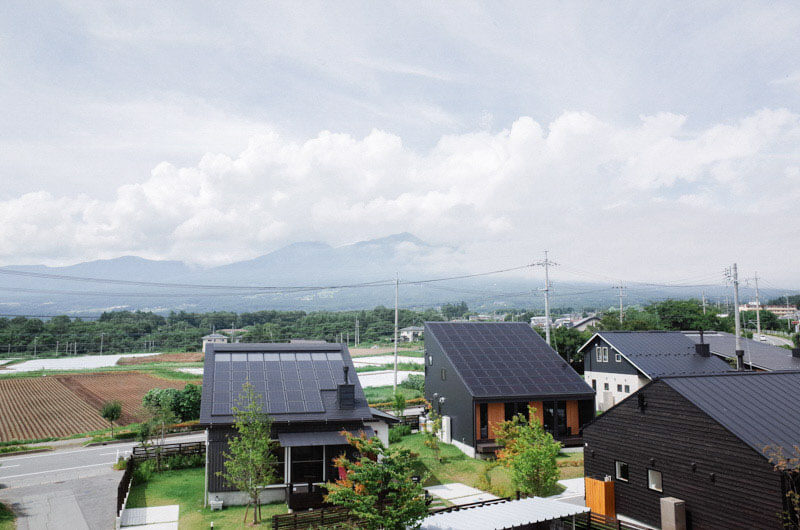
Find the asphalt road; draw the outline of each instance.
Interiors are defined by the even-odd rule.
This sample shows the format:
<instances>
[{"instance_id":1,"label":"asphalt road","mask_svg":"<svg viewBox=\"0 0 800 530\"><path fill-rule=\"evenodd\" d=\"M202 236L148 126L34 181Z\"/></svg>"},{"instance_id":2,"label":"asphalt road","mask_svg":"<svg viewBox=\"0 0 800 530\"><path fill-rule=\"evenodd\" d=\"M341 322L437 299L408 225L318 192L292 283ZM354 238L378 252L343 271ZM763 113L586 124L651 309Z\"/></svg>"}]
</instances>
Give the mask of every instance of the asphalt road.
<instances>
[{"instance_id":1,"label":"asphalt road","mask_svg":"<svg viewBox=\"0 0 800 530\"><path fill-rule=\"evenodd\" d=\"M779 346L785 346L783 345L794 346L790 339L772 335L765 334L766 342L772 345Z\"/></svg>"},{"instance_id":2,"label":"asphalt road","mask_svg":"<svg viewBox=\"0 0 800 530\"><path fill-rule=\"evenodd\" d=\"M83 528L112 528L114 524L117 486L122 475L122 471L114 471L112 467L118 456L127 456L137 443L122 443L86 448L69 448L30 455L0 458L0 501L11 507L18 515L18 529ZM205 433L167 438L168 443L205 441Z\"/></svg>"}]
</instances>

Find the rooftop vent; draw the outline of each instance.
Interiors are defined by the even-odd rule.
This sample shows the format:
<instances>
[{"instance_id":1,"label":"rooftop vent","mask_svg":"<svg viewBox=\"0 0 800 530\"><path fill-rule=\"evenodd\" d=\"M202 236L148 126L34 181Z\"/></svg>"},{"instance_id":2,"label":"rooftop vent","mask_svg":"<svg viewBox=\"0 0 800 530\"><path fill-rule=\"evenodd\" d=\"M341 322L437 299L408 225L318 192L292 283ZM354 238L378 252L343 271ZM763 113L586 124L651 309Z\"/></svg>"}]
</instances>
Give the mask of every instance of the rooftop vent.
<instances>
[{"instance_id":1,"label":"rooftop vent","mask_svg":"<svg viewBox=\"0 0 800 530\"><path fill-rule=\"evenodd\" d=\"M339 385L337 389L337 397L339 409L344 410L353 410L355 407L355 385L349 383L349 366L343 366L344 378L344 383Z\"/></svg>"},{"instance_id":2,"label":"rooftop vent","mask_svg":"<svg viewBox=\"0 0 800 530\"><path fill-rule=\"evenodd\" d=\"M800 348L793 348L792 351L792 357L799 358L800 358Z\"/></svg>"}]
</instances>

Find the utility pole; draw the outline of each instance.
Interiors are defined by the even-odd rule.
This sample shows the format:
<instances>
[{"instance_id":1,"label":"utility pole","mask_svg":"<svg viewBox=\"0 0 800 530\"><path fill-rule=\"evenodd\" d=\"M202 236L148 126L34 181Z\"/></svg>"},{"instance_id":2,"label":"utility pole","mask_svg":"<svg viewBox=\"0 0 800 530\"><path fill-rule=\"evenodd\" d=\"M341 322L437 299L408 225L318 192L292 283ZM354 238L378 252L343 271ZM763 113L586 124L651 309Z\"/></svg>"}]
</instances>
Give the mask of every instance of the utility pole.
<instances>
[{"instance_id":1,"label":"utility pole","mask_svg":"<svg viewBox=\"0 0 800 530\"><path fill-rule=\"evenodd\" d=\"M791 331L791 317L789 314L790 309L789 298L788 294L785 294L786 301L787 315L787 329L790 334Z\"/></svg>"},{"instance_id":2,"label":"utility pole","mask_svg":"<svg viewBox=\"0 0 800 530\"><path fill-rule=\"evenodd\" d=\"M356 317L355 324L355 337L354 342L356 348L359 344L360 339L359 334L359 321L358 317Z\"/></svg>"},{"instance_id":3,"label":"utility pole","mask_svg":"<svg viewBox=\"0 0 800 530\"><path fill-rule=\"evenodd\" d=\"M625 286L621 281L618 288L619 290L619 318L620 324L623 324L624 317L623 306L623 302L624 292Z\"/></svg>"},{"instance_id":4,"label":"utility pole","mask_svg":"<svg viewBox=\"0 0 800 530\"><path fill-rule=\"evenodd\" d=\"M756 295L756 305L757 327L757 331L760 339L761 332L760 313L760 300L758 282L758 275L756 271L754 278Z\"/></svg>"},{"instance_id":5,"label":"utility pole","mask_svg":"<svg viewBox=\"0 0 800 530\"><path fill-rule=\"evenodd\" d=\"M546 342L550 347L551 343L551 324L550 317L549 294L549 268L548 251L544 251L545 257L544 263L545 271L545 286L544 290L545 296L545 313L546 321L545 326L546 337Z\"/></svg>"},{"instance_id":6,"label":"utility pole","mask_svg":"<svg viewBox=\"0 0 800 530\"><path fill-rule=\"evenodd\" d=\"M734 307L735 329L735 351L737 358L737 367L739 371L744 371L743 360L744 352L742 348L739 303L739 285L737 264L735 262L730 269L726 269L726 277L728 280L733 282L734 290Z\"/></svg>"},{"instance_id":7,"label":"utility pole","mask_svg":"<svg viewBox=\"0 0 800 530\"><path fill-rule=\"evenodd\" d=\"M101 356L103 354L104 338L104 333L101 333L100 350L99 352Z\"/></svg>"},{"instance_id":8,"label":"utility pole","mask_svg":"<svg viewBox=\"0 0 800 530\"><path fill-rule=\"evenodd\" d=\"M702 307L703 313L705 316L706 312L706 301L705 292L703 291L701 292L702 300Z\"/></svg>"},{"instance_id":9,"label":"utility pole","mask_svg":"<svg viewBox=\"0 0 800 530\"><path fill-rule=\"evenodd\" d=\"M399 312L399 273L396 273L395 292L395 311L394 334L394 375L393 394L396 395L397 391L398 369L398 334Z\"/></svg>"},{"instance_id":10,"label":"utility pole","mask_svg":"<svg viewBox=\"0 0 800 530\"><path fill-rule=\"evenodd\" d=\"M37 356L37 345L38 337L35 337L34 340L34 357Z\"/></svg>"}]
</instances>

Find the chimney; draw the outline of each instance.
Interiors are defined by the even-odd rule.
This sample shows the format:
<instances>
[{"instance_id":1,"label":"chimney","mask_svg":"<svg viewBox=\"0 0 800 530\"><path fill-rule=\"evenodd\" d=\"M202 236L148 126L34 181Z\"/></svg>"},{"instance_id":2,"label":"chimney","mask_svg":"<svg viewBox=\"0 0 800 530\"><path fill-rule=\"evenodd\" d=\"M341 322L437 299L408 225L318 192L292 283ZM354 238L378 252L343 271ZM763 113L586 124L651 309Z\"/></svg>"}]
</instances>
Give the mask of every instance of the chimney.
<instances>
[{"instance_id":1,"label":"chimney","mask_svg":"<svg viewBox=\"0 0 800 530\"><path fill-rule=\"evenodd\" d=\"M800 358L800 348L793 348L792 351L792 357L799 358Z\"/></svg>"},{"instance_id":2,"label":"chimney","mask_svg":"<svg viewBox=\"0 0 800 530\"><path fill-rule=\"evenodd\" d=\"M704 342L704 332L701 328L699 331L700 343L695 344L695 350L697 354L703 357L710 357L710 345L705 343Z\"/></svg>"},{"instance_id":3,"label":"chimney","mask_svg":"<svg viewBox=\"0 0 800 530\"><path fill-rule=\"evenodd\" d=\"M355 385L349 383L349 367L345 365L343 368L344 376L344 383L339 385L337 389L337 399L340 410L353 410L355 407Z\"/></svg>"},{"instance_id":4,"label":"chimney","mask_svg":"<svg viewBox=\"0 0 800 530\"><path fill-rule=\"evenodd\" d=\"M744 371L744 361L743 359L744 355L744 351L742 350L736 350L735 353L736 353L737 361L737 370L740 371Z\"/></svg>"}]
</instances>

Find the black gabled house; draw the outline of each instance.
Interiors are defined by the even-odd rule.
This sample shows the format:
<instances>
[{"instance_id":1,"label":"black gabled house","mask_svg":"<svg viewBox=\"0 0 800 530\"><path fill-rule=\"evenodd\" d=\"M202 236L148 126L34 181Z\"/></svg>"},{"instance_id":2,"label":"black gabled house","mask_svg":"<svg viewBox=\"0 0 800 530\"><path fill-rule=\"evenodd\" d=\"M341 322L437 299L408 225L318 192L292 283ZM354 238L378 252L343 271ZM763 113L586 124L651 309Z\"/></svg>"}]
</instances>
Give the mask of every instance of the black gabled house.
<instances>
[{"instance_id":1,"label":"black gabled house","mask_svg":"<svg viewBox=\"0 0 800 530\"><path fill-rule=\"evenodd\" d=\"M800 372L730 372L726 374L664 377L650 383L597 418L584 428L585 477L602 480L607 477L614 481L616 513L653 525L659 526L661 497L673 497L684 501L689 529L749 528L782 528L781 514L786 508L787 477L774 470L773 460L780 452L786 457L796 456L800 440Z\"/></svg>"},{"instance_id":2,"label":"black gabled house","mask_svg":"<svg viewBox=\"0 0 800 530\"><path fill-rule=\"evenodd\" d=\"M377 435L388 444L388 423L396 421L393 417L370 408L367 404L346 345L340 344L299 342L290 344L208 344L205 358L200 423L206 427L208 439L206 485L209 499L218 499L229 505L247 503L245 495L235 490L216 474L222 470L228 438L235 434L231 407L236 404L244 383L249 381L263 400L263 409L273 419L273 436L279 443L279 481L267 486L262 496L262 502L271 502L285 499L290 484L314 484L337 478L338 471L332 464L332 459L351 450L340 431L363 432L370 436Z\"/></svg>"},{"instance_id":3,"label":"black gabled house","mask_svg":"<svg viewBox=\"0 0 800 530\"><path fill-rule=\"evenodd\" d=\"M534 405L541 423L556 439L568 444L580 444L581 427L594 416L594 392L570 366L526 323L488 323L426 322L425 327L425 396L443 416L444 438L470 456L495 452L494 430L497 424L519 413L527 414L527 405Z\"/></svg>"}]
</instances>

